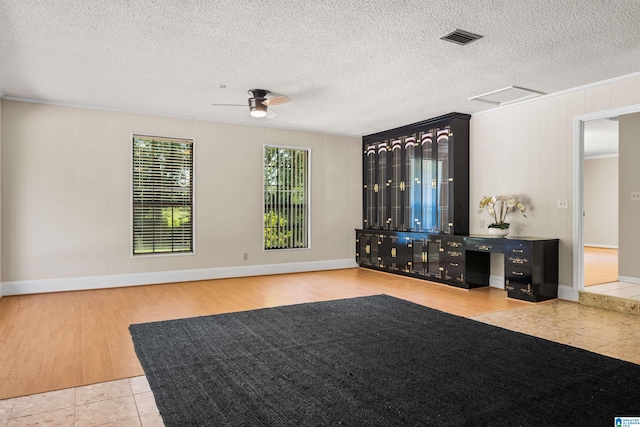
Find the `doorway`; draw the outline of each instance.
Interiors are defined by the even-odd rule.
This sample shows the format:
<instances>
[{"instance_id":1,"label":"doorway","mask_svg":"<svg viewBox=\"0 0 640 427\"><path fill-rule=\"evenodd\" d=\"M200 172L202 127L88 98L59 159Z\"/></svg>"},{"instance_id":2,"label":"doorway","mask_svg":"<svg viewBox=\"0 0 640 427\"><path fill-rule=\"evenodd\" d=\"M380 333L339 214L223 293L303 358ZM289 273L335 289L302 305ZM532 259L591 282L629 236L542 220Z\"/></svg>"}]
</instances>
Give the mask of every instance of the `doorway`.
<instances>
[{"instance_id":1,"label":"doorway","mask_svg":"<svg viewBox=\"0 0 640 427\"><path fill-rule=\"evenodd\" d=\"M583 172L584 190L583 194L584 272L584 286L588 287L610 283L618 282L618 213L619 173L618 159L619 149L618 116L585 121L583 141L584 153Z\"/></svg>"},{"instance_id":2,"label":"doorway","mask_svg":"<svg viewBox=\"0 0 640 427\"><path fill-rule=\"evenodd\" d=\"M573 121L573 159L574 161L573 212L573 297L577 301L579 296L579 292L585 289L585 277L584 272L585 264L584 247L585 243L584 226L585 219L584 190L585 186L584 165L584 158L585 148L584 144L585 124L590 121L618 117L622 115L636 113L640 112L640 104L606 110L582 115L574 116Z\"/></svg>"}]
</instances>

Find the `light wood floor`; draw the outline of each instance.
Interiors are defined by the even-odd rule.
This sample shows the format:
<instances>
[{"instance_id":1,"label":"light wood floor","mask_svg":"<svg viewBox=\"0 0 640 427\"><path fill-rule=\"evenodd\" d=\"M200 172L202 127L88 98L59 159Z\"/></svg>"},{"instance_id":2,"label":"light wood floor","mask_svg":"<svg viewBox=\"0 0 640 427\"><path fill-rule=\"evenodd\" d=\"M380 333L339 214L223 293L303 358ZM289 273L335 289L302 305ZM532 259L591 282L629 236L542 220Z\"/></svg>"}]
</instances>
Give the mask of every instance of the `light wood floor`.
<instances>
[{"instance_id":1,"label":"light wood floor","mask_svg":"<svg viewBox=\"0 0 640 427\"><path fill-rule=\"evenodd\" d=\"M584 287L595 285L614 282L618 282L618 250L592 247L585 246L584 251Z\"/></svg>"},{"instance_id":2,"label":"light wood floor","mask_svg":"<svg viewBox=\"0 0 640 427\"><path fill-rule=\"evenodd\" d=\"M529 303L507 299L504 291L492 288L468 290L358 268L332 271L217 280L124 288L4 297L0 301L0 399L143 375L143 371L135 354L128 328L130 324L229 312L307 302L371 295L384 293L465 317L529 306Z\"/></svg>"}]
</instances>

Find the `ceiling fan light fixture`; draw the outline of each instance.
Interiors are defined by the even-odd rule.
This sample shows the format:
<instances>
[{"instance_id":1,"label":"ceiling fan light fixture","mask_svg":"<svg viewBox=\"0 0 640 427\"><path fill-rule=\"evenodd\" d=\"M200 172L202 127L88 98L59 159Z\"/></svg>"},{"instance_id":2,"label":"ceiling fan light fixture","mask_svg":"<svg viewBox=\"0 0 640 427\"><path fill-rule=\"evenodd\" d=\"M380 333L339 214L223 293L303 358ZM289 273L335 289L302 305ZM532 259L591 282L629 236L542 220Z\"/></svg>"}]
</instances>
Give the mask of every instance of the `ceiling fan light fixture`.
<instances>
[{"instance_id":1,"label":"ceiling fan light fixture","mask_svg":"<svg viewBox=\"0 0 640 427\"><path fill-rule=\"evenodd\" d=\"M267 106L261 103L266 99L261 97L255 97L249 99L249 103L250 111L251 116L259 118L267 116Z\"/></svg>"}]
</instances>

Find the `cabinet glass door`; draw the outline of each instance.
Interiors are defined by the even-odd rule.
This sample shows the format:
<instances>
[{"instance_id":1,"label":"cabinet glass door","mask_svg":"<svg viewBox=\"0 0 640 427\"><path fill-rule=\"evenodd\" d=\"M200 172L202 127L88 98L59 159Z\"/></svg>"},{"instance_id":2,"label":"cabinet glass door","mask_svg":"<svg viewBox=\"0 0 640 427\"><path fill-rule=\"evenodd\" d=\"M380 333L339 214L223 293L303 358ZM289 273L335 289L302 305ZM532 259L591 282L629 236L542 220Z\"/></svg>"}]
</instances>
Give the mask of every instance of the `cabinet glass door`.
<instances>
[{"instance_id":1,"label":"cabinet glass door","mask_svg":"<svg viewBox=\"0 0 640 427\"><path fill-rule=\"evenodd\" d=\"M449 129L437 130L437 179L436 183L437 189L437 229L446 233L452 233L453 224L450 221L450 183L450 177L452 179L449 172Z\"/></svg>"},{"instance_id":2,"label":"cabinet glass door","mask_svg":"<svg viewBox=\"0 0 640 427\"><path fill-rule=\"evenodd\" d=\"M382 142L377 144L377 154L378 158L377 169L377 219L376 224L377 228L382 229L388 228L388 219L389 215L388 211L389 205L389 198L388 194L389 186L389 177L388 168L390 152L387 142Z\"/></svg>"},{"instance_id":3,"label":"cabinet glass door","mask_svg":"<svg viewBox=\"0 0 640 427\"><path fill-rule=\"evenodd\" d=\"M360 234L358 240L359 240L357 249L359 256L358 262L365 264L371 264L371 236L366 234Z\"/></svg>"},{"instance_id":4,"label":"cabinet glass door","mask_svg":"<svg viewBox=\"0 0 640 427\"><path fill-rule=\"evenodd\" d=\"M404 144L404 158L405 162L404 167L405 171L404 190L404 214L403 227L405 230L416 231L420 229L421 223L421 188L422 184L421 179L421 168L418 145L415 136L405 137Z\"/></svg>"},{"instance_id":5,"label":"cabinet glass door","mask_svg":"<svg viewBox=\"0 0 640 427\"><path fill-rule=\"evenodd\" d=\"M426 250L427 248L425 242L422 240L412 240L412 272L424 274L426 269L425 267L426 263Z\"/></svg>"},{"instance_id":6,"label":"cabinet glass door","mask_svg":"<svg viewBox=\"0 0 640 427\"><path fill-rule=\"evenodd\" d=\"M437 231L436 213L437 196L437 180L436 169L434 166L433 148L434 144L434 132L431 131L420 134L421 173L421 179L422 183L421 188L422 209L421 216L421 224L419 231Z\"/></svg>"},{"instance_id":7,"label":"cabinet glass door","mask_svg":"<svg viewBox=\"0 0 640 427\"><path fill-rule=\"evenodd\" d=\"M427 241L427 272L430 276L441 277L440 263L441 253L441 238L428 238Z\"/></svg>"},{"instance_id":8,"label":"cabinet glass door","mask_svg":"<svg viewBox=\"0 0 640 427\"><path fill-rule=\"evenodd\" d=\"M397 230L402 229L403 217L402 213L403 203L402 197L403 189L403 176L402 139L397 139L391 141L391 171L390 196L390 229Z\"/></svg>"},{"instance_id":9,"label":"cabinet glass door","mask_svg":"<svg viewBox=\"0 0 640 427\"><path fill-rule=\"evenodd\" d=\"M365 169L365 211L364 228L372 228L376 226L376 200L377 196L376 193L378 189L376 185L376 144L368 144L365 149L366 154Z\"/></svg>"}]
</instances>

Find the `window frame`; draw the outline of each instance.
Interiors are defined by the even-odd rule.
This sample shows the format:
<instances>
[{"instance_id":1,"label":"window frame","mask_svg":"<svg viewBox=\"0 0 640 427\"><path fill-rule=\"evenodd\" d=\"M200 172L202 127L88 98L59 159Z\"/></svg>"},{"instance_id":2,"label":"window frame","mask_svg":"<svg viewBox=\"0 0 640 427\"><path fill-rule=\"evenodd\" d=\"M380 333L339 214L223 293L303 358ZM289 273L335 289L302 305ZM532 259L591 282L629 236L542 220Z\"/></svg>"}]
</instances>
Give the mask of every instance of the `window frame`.
<instances>
[{"instance_id":1,"label":"window frame","mask_svg":"<svg viewBox=\"0 0 640 427\"><path fill-rule=\"evenodd\" d=\"M130 195L129 199L130 227L130 235L129 249L131 259L145 259L163 257L195 256L196 254L196 190L196 137L187 137L163 135L141 132L131 132L129 136L129 164L130 180L129 185ZM134 219L134 170L133 139L137 137L165 139L188 140L192 141L191 196L192 246L192 251L171 252L140 254L134 253L134 234L135 230Z\"/></svg>"},{"instance_id":2,"label":"window frame","mask_svg":"<svg viewBox=\"0 0 640 427\"><path fill-rule=\"evenodd\" d=\"M312 147L292 146L273 144L263 144L263 151L261 160L262 166L262 210L261 221L262 243L262 251L277 253L283 251L303 251L312 249L312 235L311 231L312 221L311 187L312 183L311 179L312 173ZM307 216L306 227L306 232L307 246L298 248L266 248L265 223L264 218L266 213L265 186L265 155L268 148L284 149L302 151L307 151L307 170L305 175L307 192L306 197Z\"/></svg>"}]
</instances>

